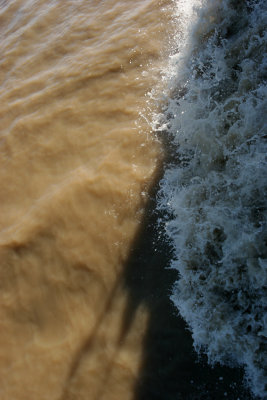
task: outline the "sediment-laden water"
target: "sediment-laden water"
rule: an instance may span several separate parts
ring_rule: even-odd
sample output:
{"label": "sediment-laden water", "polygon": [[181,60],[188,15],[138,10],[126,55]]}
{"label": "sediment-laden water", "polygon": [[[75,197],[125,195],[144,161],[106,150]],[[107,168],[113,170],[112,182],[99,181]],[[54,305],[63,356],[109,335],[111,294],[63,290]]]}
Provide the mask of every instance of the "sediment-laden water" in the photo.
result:
{"label": "sediment-laden water", "polygon": [[149,106],[146,95],[159,79],[160,52],[167,37],[163,22],[169,19],[168,2],[146,1],[89,0],[69,1],[16,0],[0,2],[0,106],[1,122],[0,145],[0,254],[1,260],[0,283],[0,396],[1,400],[30,399],[125,399],[133,397],[133,387],[136,381],[142,357],[142,344],[148,312],[140,307],[128,333],[122,331],[124,312],[127,302],[127,293],[120,284],[123,268],[143,214],[148,192],[160,163],[161,151],[158,142],[154,140],[149,124],[140,114],[147,118]]}

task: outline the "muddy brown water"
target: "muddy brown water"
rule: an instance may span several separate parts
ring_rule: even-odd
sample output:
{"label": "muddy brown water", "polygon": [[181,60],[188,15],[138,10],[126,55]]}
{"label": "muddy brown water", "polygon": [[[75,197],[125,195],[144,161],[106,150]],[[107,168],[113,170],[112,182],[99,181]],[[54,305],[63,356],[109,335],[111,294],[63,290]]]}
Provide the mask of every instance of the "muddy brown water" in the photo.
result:
{"label": "muddy brown water", "polygon": [[43,399],[132,399],[142,359],[142,347],[149,313],[145,306],[139,308],[127,333],[122,339],[122,321],[128,298],[127,288],[121,282],[125,263],[144,212],[150,186],[155,178],[162,156],[160,145],[153,135],[147,121],[152,104],[148,104],[148,93],[158,80],[164,40],[168,37],[166,25],[170,17],[169,2],[149,0],[126,1],[100,0],[44,1],[17,0],[0,2],[1,59],[0,64],[0,108],[1,120],[0,143],[0,255],[1,259],[0,350],[0,396],[2,400]]}

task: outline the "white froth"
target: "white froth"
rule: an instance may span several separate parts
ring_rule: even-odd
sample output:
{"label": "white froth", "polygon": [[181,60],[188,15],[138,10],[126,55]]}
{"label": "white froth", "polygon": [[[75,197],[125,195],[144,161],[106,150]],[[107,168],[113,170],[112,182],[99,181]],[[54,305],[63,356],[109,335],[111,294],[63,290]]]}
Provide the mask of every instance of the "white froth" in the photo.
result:
{"label": "white froth", "polygon": [[177,51],[172,54],[164,78],[169,82],[168,103],[162,115],[155,117],[155,126],[167,134],[176,148],[175,160],[169,166],[161,183],[159,208],[170,211],[173,217],[166,223],[166,230],[174,245],[175,255],[172,266],[179,271],[179,279],[175,284],[172,299],[192,331],[195,348],[206,352],[210,361],[244,366],[249,383],[254,394],[263,397],[267,396],[266,383],[266,293],[267,280],[266,269],[267,242],[266,219],[266,204],[267,184],[266,173],[267,135],[265,122],[267,113],[266,90],[267,67],[266,48],[266,37],[267,7],[263,0],[245,2],[228,0],[218,1],[204,0],[192,2],[177,1]]}

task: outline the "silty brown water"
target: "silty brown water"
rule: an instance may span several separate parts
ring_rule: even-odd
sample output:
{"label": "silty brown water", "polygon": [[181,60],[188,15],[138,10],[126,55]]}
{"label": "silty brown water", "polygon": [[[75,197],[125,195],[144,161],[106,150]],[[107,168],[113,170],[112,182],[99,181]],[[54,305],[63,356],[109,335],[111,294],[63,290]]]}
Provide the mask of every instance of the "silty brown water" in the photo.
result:
{"label": "silty brown water", "polygon": [[142,357],[142,346],[148,315],[146,308],[141,306],[136,314],[130,330],[124,336],[121,330],[122,318],[127,302],[127,290],[121,286],[121,276],[132,242],[140,224],[147,199],[147,194],[161,160],[161,148],[151,134],[148,124],[139,114],[149,115],[147,93],[159,79],[160,53],[167,36],[166,26],[170,17],[169,2],[148,0],[126,1],[85,1],[16,1],[1,1],[0,18],[1,50],[0,73],[0,107],[1,121],[0,144],[0,255],[1,259],[0,310],[0,396],[1,400],[132,399]]}

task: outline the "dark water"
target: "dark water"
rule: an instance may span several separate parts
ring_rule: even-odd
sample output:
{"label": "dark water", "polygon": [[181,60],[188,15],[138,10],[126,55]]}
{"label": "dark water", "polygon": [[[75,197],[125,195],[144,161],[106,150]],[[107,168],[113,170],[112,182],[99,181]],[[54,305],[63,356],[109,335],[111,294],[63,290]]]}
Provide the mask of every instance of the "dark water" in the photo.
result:
{"label": "dark water", "polygon": [[138,234],[125,271],[125,284],[130,294],[128,305],[125,312],[124,325],[126,332],[131,326],[132,320],[140,305],[146,304],[149,311],[149,317],[148,326],[143,347],[143,359],[135,393],[135,399],[168,400],[226,399],[237,400],[253,400],[248,388],[244,383],[242,369],[222,367],[218,364],[213,367],[208,365],[206,356],[198,357],[194,350],[191,334],[182,318],[178,314],[177,310],[170,299],[171,289],[177,276],[176,271],[168,268],[175,253],[165,236],[163,215],[156,211],[158,185],[156,182],[147,208],[143,223]]}

